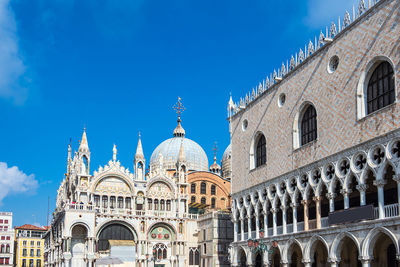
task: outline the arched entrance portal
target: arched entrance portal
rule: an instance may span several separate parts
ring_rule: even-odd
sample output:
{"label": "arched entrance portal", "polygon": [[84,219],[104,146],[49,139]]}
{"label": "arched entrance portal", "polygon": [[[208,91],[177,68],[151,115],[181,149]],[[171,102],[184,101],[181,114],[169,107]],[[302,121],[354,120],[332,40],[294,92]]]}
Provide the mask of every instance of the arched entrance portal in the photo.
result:
{"label": "arched entrance portal", "polygon": [[262,257],[261,253],[258,253],[255,258],[255,267],[261,267],[263,266]]}
{"label": "arched entrance portal", "polygon": [[136,257],[136,252],[133,232],[126,226],[119,223],[111,223],[102,229],[98,237],[98,242],[97,249],[100,254],[114,256],[119,258],[125,262],[134,262]]}
{"label": "arched entrance portal", "polygon": [[280,262],[281,264],[281,255],[279,250],[276,246],[275,248],[272,248],[271,259],[270,257],[271,266],[274,267],[279,267],[281,266]]}
{"label": "arched entrance portal", "polygon": [[300,247],[297,243],[293,242],[289,248],[288,252],[288,256],[289,266],[292,267],[303,267],[304,265],[302,262],[302,252]]}
{"label": "arched entrance portal", "polygon": [[359,258],[359,255],[358,250],[356,245],[352,239],[346,236],[341,242],[340,260],[339,267],[361,267],[361,261],[357,258]]}
{"label": "arched entrance portal", "polygon": [[373,251],[373,261],[371,265],[372,266],[397,266],[396,257],[396,248],[391,238],[387,235],[383,233],[380,233],[376,240],[375,245]]}
{"label": "arched entrance portal", "polygon": [[244,250],[240,248],[239,247],[239,252],[238,256],[239,262],[238,262],[240,267],[246,267],[247,265],[247,258]]}
{"label": "arched entrance portal", "polygon": [[[175,246],[173,241],[177,240],[176,239],[176,233],[174,229],[170,225],[163,223],[157,223],[151,227],[148,233],[148,239],[152,246],[153,251],[152,252],[153,255],[151,255],[154,261],[154,267],[167,267],[174,266],[179,263],[170,260],[171,256],[176,256],[172,252],[178,250],[181,255],[183,252],[181,246]],[[183,224],[182,229],[183,231]]]}
{"label": "arched entrance portal", "polygon": [[312,251],[311,255],[312,259],[312,267],[327,267],[328,265],[328,253],[327,249],[325,245],[321,240],[318,240],[313,244],[311,252]]}
{"label": "arched entrance portal", "polygon": [[82,267],[86,267],[85,256],[86,253],[85,248],[86,247],[85,243],[87,236],[87,229],[85,226],[81,225],[77,225],[72,228],[72,234],[71,232],[72,237],[71,242],[71,255],[72,257],[71,262],[71,266]]}

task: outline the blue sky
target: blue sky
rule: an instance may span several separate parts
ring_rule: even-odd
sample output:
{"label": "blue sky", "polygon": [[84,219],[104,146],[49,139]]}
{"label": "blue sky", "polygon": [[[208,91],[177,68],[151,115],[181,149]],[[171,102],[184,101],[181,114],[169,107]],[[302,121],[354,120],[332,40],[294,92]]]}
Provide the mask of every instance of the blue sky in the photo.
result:
{"label": "blue sky", "polygon": [[46,220],[48,196],[53,211],[57,189],[66,169],[67,145],[72,137],[73,149],[77,149],[82,130],[86,126],[91,155],[91,171],[111,160],[113,143],[117,144],[119,161],[131,170],[139,132],[141,130],[145,156],[148,162],[152,152],[159,143],[172,136],[177,117],[172,108],[179,95],[186,109],[182,118],[187,137],[196,141],[203,147],[211,161],[213,143],[218,142],[218,160],[229,143],[228,124],[226,120],[226,107],[230,92],[236,101],[294,54],[323,29],[358,2],[351,0],[336,0],[274,1],[264,0],[242,1],[232,0],[172,1],[142,0],[0,0],[0,115],[1,127],[0,138],[0,210],[14,212],[14,225],[32,223],[44,225]]}

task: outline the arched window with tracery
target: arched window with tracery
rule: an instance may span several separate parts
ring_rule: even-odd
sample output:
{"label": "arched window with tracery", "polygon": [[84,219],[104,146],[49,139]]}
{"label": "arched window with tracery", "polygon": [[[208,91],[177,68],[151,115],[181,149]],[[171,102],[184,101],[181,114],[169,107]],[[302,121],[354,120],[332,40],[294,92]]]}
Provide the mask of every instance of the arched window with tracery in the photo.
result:
{"label": "arched window with tracery", "polygon": [[201,192],[199,193],[203,194],[206,194],[206,184],[207,183],[203,182],[202,181],[200,190]]}
{"label": "arched window with tracery", "polygon": [[165,244],[159,243],[153,247],[153,253],[156,258],[160,260],[163,259],[167,259],[167,246]]}
{"label": "arched window with tracery", "polygon": [[266,163],[266,140],[264,135],[260,135],[257,142],[256,147],[256,155],[255,153],[256,161],[256,167],[262,166],[262,165]]}
{"label": "arched window with tracery", "polygon": [[395,102],[395,97],[394,72],[390,62],[384,61],[377,66],[371,76],[368,83],[367,92],[367,115],[378,110]]}
{"label": "arched window with tracery", "polygon": [[317,114],[315,109],[313,105],[308,105],[302,117],[300,130],[301,128],[301,145],[304,145],[308,143],[317,139]]}
{"label": "arched window with tracery", "polygon": [[196,193],[196,185],[197,184],[193,183],[191,185],[191,193],[193,193],[191,194]]}
{"label": "arched window with tracery", "polygon": [[159,203],[158,199],[155,199],[154,202],[154,210],[158,210],[159,208]]}

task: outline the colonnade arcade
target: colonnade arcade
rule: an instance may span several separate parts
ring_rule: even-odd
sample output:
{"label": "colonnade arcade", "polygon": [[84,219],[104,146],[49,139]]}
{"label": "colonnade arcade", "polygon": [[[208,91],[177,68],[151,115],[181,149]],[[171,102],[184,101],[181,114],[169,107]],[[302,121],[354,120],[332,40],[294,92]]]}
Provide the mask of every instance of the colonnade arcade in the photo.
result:
{"label": "colonnade arcade", "polygon": [[[400,171],[399,167],[400,153],[400,142],[399,133],[397,132],[365,145],[361,145],[357,148],[330,157],[297,170],[282,177],[277,178],[233,195],[232,216],[234,224],[234,242],[241,242],[260,237],[259,231],[263,228],[265,239],[293,233],[301,233],[317,229],[329,229],[328,215],[333,212],[371,205],[373,209],[373,219],[383,219],[399,216],[400,190]],[[325,251],[319,251],[317,256],[327,259]],[[351,245],[351,241],[345,243]],[[320,250],[323,246],[317,246]]]}
{"label": "colonnade arcade", "polygon": [[377,228],[372,230],[367,234],[366,238],[361,241],[352,234],[348,232],[343,232],[339,234],[330,242],[319,235],[315,235],[303,242],[296,239],[291,239],[275,248],[270,247],[270,251],[260,252],[253,252],[246,246],[239,246],[235,255],[232,266],[246,267],[251,266],[259,267],[263,266],[276,267],[323,267],[327,266],[334,267],[365,267],[370,266],[374,267],[383,266],[399,266],[398,260],[398,241],[392,232],[385,228]]}

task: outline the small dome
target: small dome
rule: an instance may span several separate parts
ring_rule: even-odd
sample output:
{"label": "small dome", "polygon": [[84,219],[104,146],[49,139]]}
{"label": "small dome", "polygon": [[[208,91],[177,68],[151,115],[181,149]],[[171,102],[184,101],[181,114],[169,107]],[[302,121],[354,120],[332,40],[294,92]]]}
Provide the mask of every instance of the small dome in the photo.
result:
{"label": "small dome", "polygon": [[178,160],[181,143],[182,143],[185,155],[186,163],[188,170],[205,171],[209,170],[208,169],[208,160],[207,156],[202,147],[192,140],[184,137],[176,136],[162,142],[153,152],[150,159],[150,169],[157,169],[159,165],[158,163],[159,155],[160,153],[163,158],[163,168],[167,170],[176,168],[176,164]]}
{"label": "small dome", "polygon": [[210,167],[210,171],[217,174],[220,174],[221,168],[219,164],[217,164],[216,160],[216,156],[214,156],[214,162]]}
{"label": "small dome", "polygon": [[231,163],[232,165],[231,156],[232,152],[231,148],[231,144],[229,144],[229,145],[224,152],[221,162],[222,168],[222,177],[228,179],[230,179],[232,175],[231,174]]}

